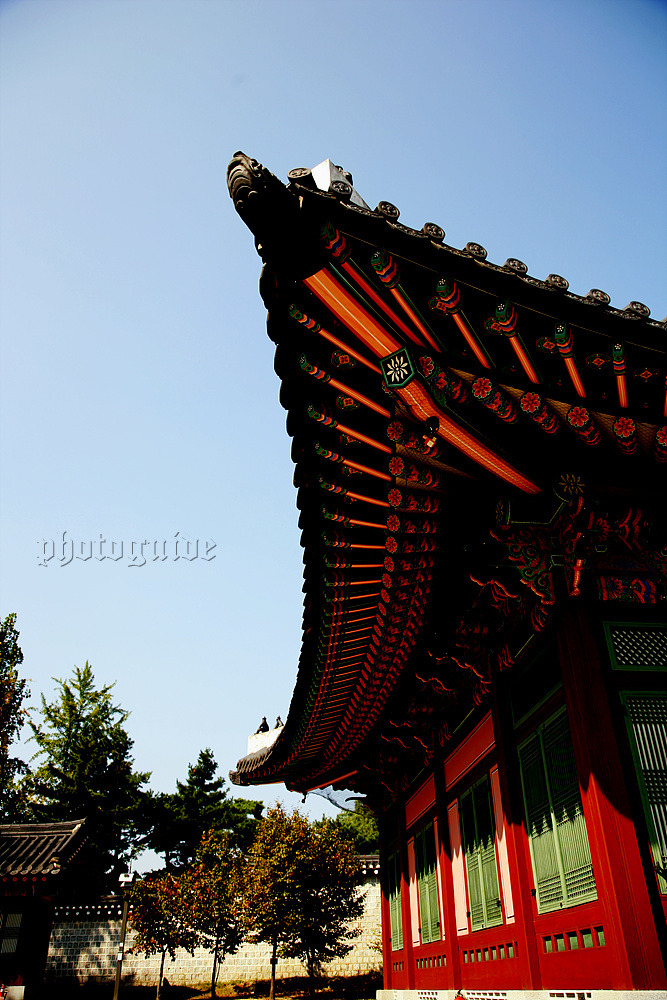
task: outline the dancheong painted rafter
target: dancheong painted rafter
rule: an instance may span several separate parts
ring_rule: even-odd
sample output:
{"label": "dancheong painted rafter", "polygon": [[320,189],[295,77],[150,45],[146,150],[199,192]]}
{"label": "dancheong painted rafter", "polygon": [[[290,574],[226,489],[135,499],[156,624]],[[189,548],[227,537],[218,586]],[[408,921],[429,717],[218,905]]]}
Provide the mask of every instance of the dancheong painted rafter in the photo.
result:
{"label": "dancheong painted rafter", "polygon": [[[287,724],[272,744],[241,759],[231,779],[241,784],[281,781],[302,792],[331,784],[363,793],[382,820],[385,914],[385,977],[387,989],[532,988],[568,986],[573,969],[599,988],[649,988],[665,979],[658,937],[638,946],[640,915],[663,913],[667,879],[651,874],[651,859],[667,858],[667,822],[652,798],[655,782],[633,764],[647,754],[640,720],[649,708],[658,746],[667,746],[662,717],[667,550],[667,329],[638,301],[619,311],[599,289],[577,297],[558,274],[535,280],[519,259],[492,265],[479,244],[450,248],[437,224],[411,230],[388,201],[371,210],[354,190],[350,176],[327,161],[316,169],[292,171],[286,186],[255,161],[238,152],[228,170],[230,192],[264,262],[261,282],[294,461],[304,556],[303,645]],[[651,634],[651,652],[638,654],[634,688],[613,650],[624,628],[638,650]],[[553,899],[573,917],[572,929],[547,918]],[[558,820],[557,781],[565,782],[570,805]],[[632,817],[624,835],[610,833],[611,818]],[[567,853],[576,844],[582,873],[571,875]],[[634,891],[634,924],[621,911]],[[557,873],[544,874],[546,856],[559,859]],[[629,859],[623,877],[613,857]]]}

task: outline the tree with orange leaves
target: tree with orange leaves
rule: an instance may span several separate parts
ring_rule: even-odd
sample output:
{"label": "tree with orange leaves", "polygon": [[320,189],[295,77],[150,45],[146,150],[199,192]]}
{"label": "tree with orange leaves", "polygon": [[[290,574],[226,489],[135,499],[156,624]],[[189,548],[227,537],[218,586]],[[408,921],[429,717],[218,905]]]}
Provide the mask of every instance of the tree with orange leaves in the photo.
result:
{"label": "tree with orange leaves", "polygon": [[269,942],[272,948],[271,1000],[275,997],[275,973],[278,954],[301,959],[306,964],[312,996],[314,977],[329,960],[346,955],[358,930],[349,924],[363,912],[363,904],[358,890],[359,872],[353,845],[338,830],[334,823],[327,821],[313,825],[296,810],[289,815],[277,804],[262,821],[244,867],[244,923],[250,940]]}
{"label": "tree with orange leaves", "polygon": [[197,850],[194,864],[181,875],[182,900],[189,924],[197,939],[197,943],[210,951],[213,957],[211,977],[211,997],[216,997],[216,985],[220,966],[227,954],[232,954],[237,950],[242,939],[240,919],[241,899],[241,867],[239,853],[230,848],[228,836],[210,829],[204,834]]}
{"label": "tree with orange leaves", "polygon": [[168,954],[173,962],[177,948],[182,948],[192,954],[198,942],[198,934],[191,928],[187,911],[184,905],[184,894],[181,876],[166,873],[151,873],[134,884],[130,897],[130,927],[135,931],[132,951],[141,952],[147,957],[160,953],[161,959],[157,987],[156,1000],[160,1000],[165,960]]}

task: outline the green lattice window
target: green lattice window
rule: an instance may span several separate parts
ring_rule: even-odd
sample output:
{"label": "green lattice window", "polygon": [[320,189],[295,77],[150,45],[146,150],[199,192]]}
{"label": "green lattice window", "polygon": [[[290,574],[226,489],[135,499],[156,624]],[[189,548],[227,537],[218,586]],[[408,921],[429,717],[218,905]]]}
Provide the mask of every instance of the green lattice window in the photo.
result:
{"label": "green lattice window", "polygon": [[430,823],[415,835],[415,857],[419,902],[421,940],[422,944],[440,940],[441,934],[438,901],[436,851],[435,836],[433,823]]}
{"label": "green lattice window", "polygon": [[389,857],[387,875],[390,918],[391,950],[396,951],[403,949],[403,928],[401,898],[401,869],[399,855],[397,851]]}
{"label": "green lattice window", "polygon": [[0,954],[14,954],[17,950],[22,914],[15,912],[9,912],[7,913],[0,913]]}
{"label": "green lattice window", "polygon": [[488,776],[485,775],[461,797],[459,804],[467,879],[469,912],[472,930],[495,926],[503,922],[495,843],[495,832]]}
{"label": "green lattice window", "polygon": [[604,627],[613,670],[667,671],[667,626],[659,624],[617,623],[605,622]]}
{"label": "green lattice window", "polygon": [[575,760],[566,712],[562,710],[542,725],[518,747],[527,825],[539,912],[544,912],[597,899],[597,894]]}
{"label": "green lattice window", "polygon": [[667,895],[667,694],[656,693],[627,693],[622,696],[626,712],[626,720],[648,828],[652,854],[661,892]]}

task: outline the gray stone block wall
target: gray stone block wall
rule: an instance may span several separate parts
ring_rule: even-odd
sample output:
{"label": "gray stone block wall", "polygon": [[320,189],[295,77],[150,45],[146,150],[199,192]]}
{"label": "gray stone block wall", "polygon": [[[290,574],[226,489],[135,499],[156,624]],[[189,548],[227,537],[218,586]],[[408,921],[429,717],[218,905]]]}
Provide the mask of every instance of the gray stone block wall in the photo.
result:
{"label": "gray stone block wall", "polygon": [[[81,983],[89,981],[107,981],[114,978],[120,938],[121,922],[117,908],[107,908],[106,914],[101,908],[89,907],[87,913],[57,913],[51,933],[46,972],[47,981],[64,977],[77,979]],[[365,883],[362,889],[365,899],[364,913],[356,924],[361,928],[352,950],[345,958],[332,961],[326,968],[327,974],[351,976],[380,970],[382,966],[381,946],[380,889],[377,879]],[[262,944],[244,944],[235,955],[228,956],[220,971],[219,982],[265,980],[270,977],[270,946]],[[173,963],[167,955],[163,974],[172,985],[203,985],[210,982],[212,956],[203,949],[197,949],[192,956],[179,949]],[[128,929],[123,967],[123,980],[130,980],[139,985],[153,985],[158,982],[160,956],[145,957],[131,952],[133,938],[132,931]],[[306,974],[304,965],[296,960],[278,959],[278,978],[287,978]]]}

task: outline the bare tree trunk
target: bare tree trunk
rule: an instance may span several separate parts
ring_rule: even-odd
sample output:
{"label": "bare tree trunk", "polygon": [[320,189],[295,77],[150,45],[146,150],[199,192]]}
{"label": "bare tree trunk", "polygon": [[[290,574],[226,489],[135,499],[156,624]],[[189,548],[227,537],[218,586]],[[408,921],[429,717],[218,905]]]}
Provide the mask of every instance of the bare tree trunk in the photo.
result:
{"label": "bare tree trunk", "polygon": [[314,1000],[314,956],[309,953],[307,957],[307,961],[308,983],[310,1000]]}
{"label": "bare tree trunk", "polygon": [[164,966],[166,954],[166,950],[163,950],[161,954],[161,960],[158,981],[157,985],[156,1000],[160,1000]]}
{"label": "bare tree trunk", "polygon": [[276,975],[277,953],[277,935],[274,935],[272,942],[271,974],[269,1000],[275,1000],[275,987]]}
{"label": "bare tree trunk", "polygon": [[216,936],[215,948],[213,954],[213,963],[211,983],[211,996],[212,1000],[216,997],[217,970],[218,954],[218,940]]}

